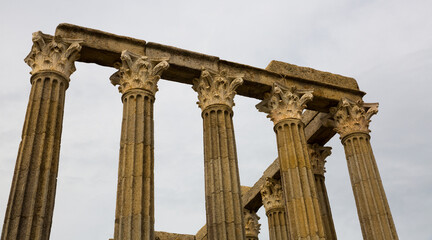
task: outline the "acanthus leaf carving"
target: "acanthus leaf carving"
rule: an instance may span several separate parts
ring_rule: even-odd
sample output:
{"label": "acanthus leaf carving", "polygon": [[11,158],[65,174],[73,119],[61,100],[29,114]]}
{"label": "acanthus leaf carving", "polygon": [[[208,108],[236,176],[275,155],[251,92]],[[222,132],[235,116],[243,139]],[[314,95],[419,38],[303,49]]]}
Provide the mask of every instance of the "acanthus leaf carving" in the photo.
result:
{"label": "acanthus leaf carving", "polygon": [[70,75],[76,70],[74,62],[80,57],[79,53],[82,47],[81,46],[82,41],[80,40],[63,39],[59,37],[55,37],[41,33],[40,31],[33,33],[32,37],[33,45],[31,51],[24,60],[33,70],[29,73],[33,75],[42,71],[54,71],[61,74],[67,79],[69,79]]}
{"label": "acanthus leaf carving", "polygon": [[264,99],[260,103],[256,105],[257,109],[261,112],[268,113],[267,117],[269,118],[276,124],[283,120],[292,118],[297,119],[301,119],[302,112],[306,108],[306,104],[313,99],[313,90],[299,90],[294,87],[288,88],[278,83],[274,83],[271,92],[265,94]]}
{"label": "acanthus leaf carving", "polygon": [[150,92],[154,95],[158,90],[157,83],[161,76],[163,71],[169,68],[168,59],[150,59],[146,56],[142,56],[131,52],[127,50],[123,50],[121,56],[121,64],[118,66],[119,70],[110,77],[111,83],[114,85],[119,85],[118,90],[123,94],[132,89],[142,89],[146,90]]}
{"label": "acanthus leaf carving", "polygon": [[268,212],[274,209],[284,209],[284,203],[282,186],[281,185],[280,180],[276,180],[272,178],[266,178],[266,180],[260,192],[262,198],[263,204],[266,210],[266,212]]}
{"label": "acanthus leaf carving", "polygon": [[330,112],[333,118],[332,123],[334,130],[340,134],[340,138],[342,139],[346,136],[352,133],[364,133],[368,134],[370,132],[369,127],[370,120],[372,116],[378,113],[378,103],[365,103],[360,100],[356,102],[346,98],[343,98],[339,103],[337,107],[330,108]]}
{"label": "acanthus leaf carving", "polygon": [[244,209],[244,213],[245,231],[246,239],[258,239],[258,237],[260,230],[261,224],[259,224],[259,220],[260,218],[256,213],[256,212],[246,209]]}
{"label": "acanthus leaf carving", "polygon": [[326,171],[325,167],[326,159],[327,157],[331,155],[331,147],[325,147],[318,144],[309,144],[308,147],[309,152],[310,156],[310,159],[312,167],[312,172],[315,174],[324,176],[324,174]]}
{"label": "acanthus leaf carving", "polygon": [[203,110],[207,108],[208,106],[217,104],[226,105],[231,108],[235,105],[233,100],[236,93],[236,89],[244,82],[242,76],[228,76],[227,71],[214,72],[203,68],[200,78],[194,79],[192,88],[198,93],[198,100],[197,105]]}

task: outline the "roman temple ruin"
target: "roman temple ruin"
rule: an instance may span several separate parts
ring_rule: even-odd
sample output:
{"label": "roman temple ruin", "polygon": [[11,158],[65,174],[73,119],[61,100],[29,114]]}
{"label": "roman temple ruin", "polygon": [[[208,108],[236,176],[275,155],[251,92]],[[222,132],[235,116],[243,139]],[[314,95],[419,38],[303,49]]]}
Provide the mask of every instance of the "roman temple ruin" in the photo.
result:
{"label": "roman temple ruin", "polygon": [[[31,68],[31,90],[1,237],[2,240],[49,240],[56,190],[65,96],[76,61],[112,67],[114,73],[109,80],[120,90],[123,105],[116,207],[113,240],[120,240],[205,240],[257,240],[261,221],[268,221],[270,240],[337,240],[325,183],[325,160],[331,153],[331,148],[324,145],[337,134],[345,150],[349,173],[363,236],[367,240],[394,240],[398,238],[389,206],[371,146],[369,125],[371,117],[378,112],[378,103],[365,103],[361,100],[365,93],[360,90],[355,79],[273,60],[263,69],[223,60],[216,57],[164,45],[112,34],[69,24],[59,24],[54,36],[37,32],[33,34],[33,46],[25,61]],[[153,106],[159,78],[191,85],[198,98],[203,120],[206,222],[196,235],[157,232],[154,228],[154,143]],[[255,107],[274,123],[274,130],[277,143],[278,157],[264,172],[261,178],[251,187],[240,186],[232,113],[236,94],[262,101]],[[256,213],[261,206],[265,208],[267,219],[260,219]]]}

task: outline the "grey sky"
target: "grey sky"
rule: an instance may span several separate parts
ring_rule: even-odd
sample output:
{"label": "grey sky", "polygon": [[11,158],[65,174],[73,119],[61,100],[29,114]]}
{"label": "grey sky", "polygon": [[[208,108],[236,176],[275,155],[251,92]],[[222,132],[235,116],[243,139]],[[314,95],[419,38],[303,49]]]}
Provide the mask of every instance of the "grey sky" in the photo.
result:
{"label": "grey sky", "polygon": [[[310,1],[162,1],[78,1],[61,2],[53,1],[4,2],[0,8],[0,77],[2,84],[0,91],[0,221],[3,221],[30,88],[30,68],[22,61],[31,49],[31,33],[40,30],[51,35],[59,23],[65,22],[218,56],[223,59],[263,68],[274,59],[356,78],[361,89],[366,92],[365,102],[380,102],[380,113],[372,118],[372,144],[400,239],[432,239],[430,224],[432,196],[431,125],[427,123],[432,117],[432,103],[428,98],[432,83],[432,2],[427,0],[395,1],[350,0]],[[113,233],[116,183],[122,107],[118,90],[110,84],[109,77],[115,70],[91,64],[76,63],[77,70],[71,77],[71,83],[67,92],[57,193],[51,239],[109,239]],[[205,224],[203,166],[202,125],[196,94],[190,86],[160,80],[155,107],[155,140],[156,230],[194,234]],[[277,155],[275,136],[270,121],[255,109],[256,100],[237,96],[234,119],[241,180],[242,185],[252,185]],[[333,147],[333,154],[328,158],[326,181],[337,232],[339,239],[362,239],[343,149],[337,136],[328,145]],[[268,239],[267,220],[261,209],[262,233],[259,239]]]}

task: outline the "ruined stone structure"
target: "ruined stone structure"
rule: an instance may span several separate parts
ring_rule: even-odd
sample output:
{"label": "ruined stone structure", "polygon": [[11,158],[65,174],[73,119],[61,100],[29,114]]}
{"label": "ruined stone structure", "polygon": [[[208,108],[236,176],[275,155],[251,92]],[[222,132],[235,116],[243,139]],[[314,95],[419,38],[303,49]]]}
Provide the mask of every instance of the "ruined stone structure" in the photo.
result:
{"label": "ruined stone structure", "polygon": [[[363,94],[354,79],[273,60],[265,70],[219,59],[219,58],[172,47],[67,24],[57,26],[55,37],[38,32],[33,34],[33,46],[25,61],[31,68],[31,91],[2,233],[1,240],[49,240],[56,188],[65,96],[76,61],[98,64],[118,69],[110,78],[112,85],[118,85],[123,105],[123,112],[114,231],[114,240],[154,240],[185,239],[234,240],[259,240],[260,222],[256,213],[260,207],[264,206],[269,224],[270,240],[337,239],[324,178],[326,157],[330,155],[330,148],[324,146],[337,132],[344,147],[363,237],[370,240],[398,238],[370,142],[369,120],[378,110],[378,104],[367,104],[362,101]],[[154,232],[154,152],[153,107],[159,78],[191,85],[198,97],[198,105],[203,113],[206,219],[205,226],[195,235]],[[251,187],[241,187],[237,160],[233,114],[234,99],[236,94],[262,100],[256,107],[273,121],[279,156],[264,172],[262,177]]]}

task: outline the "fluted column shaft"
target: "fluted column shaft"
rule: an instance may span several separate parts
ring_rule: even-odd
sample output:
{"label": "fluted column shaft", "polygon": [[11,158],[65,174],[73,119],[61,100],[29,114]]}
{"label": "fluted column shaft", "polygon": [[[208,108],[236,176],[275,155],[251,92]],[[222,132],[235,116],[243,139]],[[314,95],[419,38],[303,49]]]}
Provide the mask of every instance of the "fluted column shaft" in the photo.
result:
{"label": "fluted column shaft", "polygon": [[284,191],[284,198],[286,202],[288,221],[290,225],[290,234],[292,239],[324,239],[324,232],[320,210],[316,190],[315,183],[307,150],[307,144],[305,139],[303,123],[298,119],[290,119],[281,122],[275,125],[275,130],[277,137],[278,153],[281,169],[281,180]]}
{"label": "fluted column shaft", "polygon": [[118,184],[115,232],[115,239],[154,239],[154,135],[153,110],[154,98],[152,94],[143,90],[130,91],[123,95],[122,99],[123,103],[123,115],[121,135]]}
{"label": "fluted column shaft", "polygon": [[289,240],[288,222],[286,217],[286,213],[284,208],[275,209],[277,208],[273,209],[269,210],[271,211],[266,211],[266,215],[268,219],[269,230],[270,240]]}
{"label": "fluted column shaft", "polygon": [[214,105],[206,109],[202,113],[204,129],[204,157],[205,179],[206,206],[208,233],[209,239],[214,240],[219,240],[244,239],[244,228],[243,223],[240,184],[233,125],[231,109],[225,105]]}
{"label": "fluted column shaft", "polygon": [[120,147],[116,209],[114,239],[116,240],[154,240],[154,129],[153,111],[154,97],[157,90],[157,83],[160,77],[161,72],[169,66],[165,60],[151,60],[144,56],[141,56],[128,51],[123,51],[121,55],[122,65],[118,72],[112,75],[111,82],[115,85],[119,85],[119,90],[122,94],[123,112]]}
{"label": "fluted column shaft", "polygon": [[64,78],[56,74],[50,73],[43,73],[32,76],[32,87],[28,106],[19,150],[13,178],[10,196],[3,229],[2,240],[11,239],[49,239],[52,218],[54,206],[59,158],[65,95],[68,83]]}
{"label": "fluted column shaft", "polygon": [[326,239],[331,240],[336,240],[337,238],[331,211],[329,200],[327,193],[325,182],[325,178],[323,175],[315,174],[314,176],[318,199],[320,207],[322,218]]}
{"label": "fluted column shaft", "polygon": [[298,90],[294,88],[288,88],[280,84],[275,83],[270,93],[267,93],[263,101],[256,106],[262,112],[268,113],[268,117],[275,123],[274,130],[276,134],[282,185],[289,226],[290,239],[325,239],[322,218],[317,197],[314,177],[311,169],[311,165],[304,130],[304,125],[301,120],[301,115],[306,106],[306,103],[311,100],[313,96],[311,90]]}
{"label": "fluted column shaft", "polygon": [[232,109],[235,90],[242,82],[242,77],[228,77],[225,72],[212,72],[207,70],[203,70],[199,79],[195,79],[193,88],[198,94],[198,105],[202,109],[204,144],[205,191],[207,228],[209,240],[245,240],[245,229],[241,196],[240,182],[233,123],[232,118],[233,114]]}
{"label": "fluted column shaft", "polygon": [[361,101],[355,102],[348,99],[342,99],[336,108],[329,109],[333,116],[333,123],[336,131],[340,134],[342,143],[344,147],[351,181],[362,231],[363,238],[369,240],[393,240],[398,239],[398,237],[389,206],[375,159],[370,142],[369,128],[370,118],[378,112],[378,104],[366,104]]}
{"label": "fluted column shaft", "polygon": [[74,70],[73,62],[78,58],[78,53],[81,48],[78,44],[72,44],[64,42],[60,39],[55,40],[50,36],[38,32],[33,34],[33,45],[32,50],[25,60],[33,68],[31,80],[32,85],[22,133],[22,139],[20,144],[5,218],[1,238],[3,240],[45,240],[49,239],[54,207],[59,160],[61,138],[65,97],[65,92],[69,84],[69,76]]}
{"label": "fluted column shaft", "polygon": [[324,174],[326,173],[325,167],[326,159],[331,153],[331,147],[324,147],[317,144],[312,144],[314,145],[309,145],[309,150],[311,159],[312,171],[314,174],[315,184],[323,223],[326,239],[331,240],[336,240],[337,238],[333,220],[330,206],[329,199],[327,193]]}
{"label": "fluted column shaft", "polygon": [[370,138],[368,134],[360,133],[349,135],[342,140],[345,150],[346,157],[358,213],[359,218],[364,239],[370,240],[383,239],[383,240],[398,239],[395,227],[387,199],[370,143]]}

